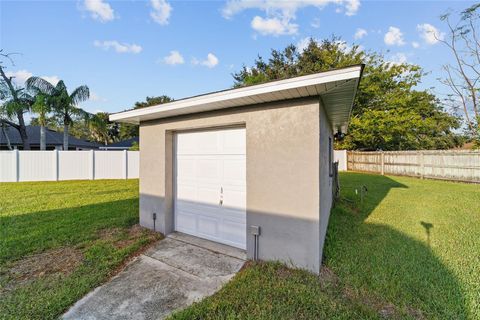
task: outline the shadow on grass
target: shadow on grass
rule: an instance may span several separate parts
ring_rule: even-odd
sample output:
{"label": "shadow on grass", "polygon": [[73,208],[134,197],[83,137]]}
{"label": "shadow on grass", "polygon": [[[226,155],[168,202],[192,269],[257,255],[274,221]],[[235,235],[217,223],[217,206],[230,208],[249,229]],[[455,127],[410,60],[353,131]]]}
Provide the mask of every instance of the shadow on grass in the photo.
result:
{"label": "shadow on grass", "polygon": [[[341,175],[342,191],[342,200],[333,210],[330,220],[325,249],[325,264],[335,272],[347,285],[352,286],[359,296],[371,294],[386,300],[401,310],[407,317],[418,318],[464,319],[469,317],[466,301],[460,285],[454,274],[436,257],[429,245],[408,236],[387,225],[371,223],[365,221],[393,188],[408,188],[386,176],[349,173]],[[363,184],[369,190],[360,204],[359,190]],[[433,224],[426,222],[421,223],[428,236]],[[400,205],[408,207],[408,202]],[[390,213],[383,209],[384,215]]]}
{"label": "shadow on grass", "polygon": [[6,262],[18,259],[26,255],[57,247],[77,245],[96,238],[96,231],[106,228],[125,227],[138,223],[138,197],[134,198],[62,209],[34,212],[22,215],[0,216],[0,266]]}
{"label": "shadow on grass", "polygon": [[[56,319],[71,305],[91,290],[104,282],[122,265],[127,258],[149,243],[159,238],[143,230],[133,234],[130,227],[138,222],[138,198],[134,198],[62,209],[42,211],[14,216],[0,217],[0,319]],[[39,263],[28,261],[40,270],[35,273],[17,272],[18,276],[9,270],[16,265],[24,265],[26,256],[38,259],[44,258],[52,260],[52,265]],[[73,254],[78,255],[78,264],[69,264],[68,257],[58,253],[58,259],[48,254],[55,248],[66,248],[74,250]],[[44,251],[44,256],[30,256]]]}

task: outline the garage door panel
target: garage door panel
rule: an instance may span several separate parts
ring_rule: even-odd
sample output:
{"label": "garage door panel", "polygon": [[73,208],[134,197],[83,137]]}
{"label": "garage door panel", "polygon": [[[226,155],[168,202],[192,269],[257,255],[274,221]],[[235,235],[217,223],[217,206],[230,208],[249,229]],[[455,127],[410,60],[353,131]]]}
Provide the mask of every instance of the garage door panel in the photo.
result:
{"label": "garage door panel", "polygon": [[177,200],[176,205],[176,210],[179,212],[186,212],[192,214],[206,216],[217,217],[221,211],[218,205],[213,205],[203,202],[195,202],[189,201]]}
{"label": "garage door panel", "polygon": [[176,165],[177,171],[177,175],[178,179],[182,179],[184,177],[188,178],[189,177],[195,177],[196,175],[196,160],[191,158],[190,159],[186,158],[178,158],[177,161]]}
{"label": "garage door panel", "polygon": [[245,185],[246,178],[245,157],[237,158],[231,159],[227,159],[229,158],[223,160],[223,179],[225,180],[225,184]]}
{"label": "garage door panel", "polygon": [[220,238],[219,233],[219,219],[215,217],[210,217],[203,215],[197,215],[198,227],[198,235],[206,237],[216,238]]}
{"label": "garage door panel", "polygon": [[195,213],[189,213],[184,211],[182,212],[177,212],[176,216],[177,228],[178,231],[186,233],[190,233],[194,232],[197,228],[196,215]]}
{"label": "garage door panel", "polygon": [[242,191],[237,191],[233,190],[225,189],[223,196],[223,205],[227,208],[242,209],[246,207],[246,193]]}
{"label": "garage door panel", "polygon": [[231,130],[226,130],[221,136],[220,142],[223,154],[245,154],[246,144],[245,129],[233,129]]}
{"label": "garage door panel", "polygon": [[203,131],[205,132],[183,133],[177,135],[177,155],[197,155],[216,154],[220,152],[219,134],[215,131]]}
{"label": "garage door panel", "polygon": [[246,245],[246,174],[245,129],[228,129],[224,130],[184,133],[178,134],[176,138],[176,187],[175,210],[175,230],[245,249]]}
{"label": "garage door panel", "polygon": [[196,178],[210,181],[208,180],[213,180],[220,181],[222,173],[221,161],[217,159],[203,159],[201,158],[196,161],[197,166],[196,171]]}
{"label": "garage door panel", "polygon": [[244,221],[240,220],[224,219],[220,227],[220,231],[221,237],[231,242],[238,243],[246,243],[246,225]]}
{"label": "garage door panel", "polygon": [[195,199],[197,203],[213,205],[217,206],[220,202],[220,193],[218,189],[216,188],[200,187],[202,188],[198,188],[197,193],[197,199]]}
{"label": "garage door panel", "polygon": [[187,201],[192,199],[196,199],[197,195],[197,191],[195,186],[183,185],[177,187],[177,199]]}

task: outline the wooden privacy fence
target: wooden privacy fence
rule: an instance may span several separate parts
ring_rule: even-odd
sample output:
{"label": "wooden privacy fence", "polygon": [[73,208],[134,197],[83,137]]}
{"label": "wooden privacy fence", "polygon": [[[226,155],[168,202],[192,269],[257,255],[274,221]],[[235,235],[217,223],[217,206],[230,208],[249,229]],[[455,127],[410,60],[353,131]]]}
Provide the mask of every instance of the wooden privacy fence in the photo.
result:
{"label": "wooden privacy fence", "polygon": [[112,179],[121,179],[138,178],[139,174],[139,151],[60,151],[56,150],[52,151],[22,151],[14,150],[12,151],[0,151],[0,182],[40,181]]}
{"label": "wooden privacy fence", "polygon": [[441,150],[434,150],[430,151],[397,151],[375,152],[369,152],[347,151],[347,171],[372,172],[382,174],[400,175],[424,178],[448,180],[480,183],[480,151],[452,150],[445,151]]}

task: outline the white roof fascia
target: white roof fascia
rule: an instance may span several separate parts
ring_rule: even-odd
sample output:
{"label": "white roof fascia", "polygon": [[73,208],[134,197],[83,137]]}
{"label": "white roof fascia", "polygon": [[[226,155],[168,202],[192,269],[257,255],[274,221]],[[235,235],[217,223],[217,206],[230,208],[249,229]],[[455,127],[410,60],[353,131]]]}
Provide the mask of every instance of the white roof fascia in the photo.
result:
{"label": "white roof fascia", "polygon": [[[173,116],[181,114],[189,114],[204,111],[206,109],[196,110],[199,106],[206,106],[216,103],[225,103],[221,106],[216,106],[207,110],[210,111],[224,109],[232,107],[238,107],[238,105],[227,105],[230,100],[259,96],[266,94],[287,90],[352,79],[360,79],[363,66],[359,65],[350,67],[298,77],[245,87],[217,92],[212,93],[179,100],[159,105],[116,113],[110,115],[110,120],[113,121],[125,122],[138,124],[143,118],[148,116],[148,120]],[[318,96],[318,94],[313,94],[309,96]]]}

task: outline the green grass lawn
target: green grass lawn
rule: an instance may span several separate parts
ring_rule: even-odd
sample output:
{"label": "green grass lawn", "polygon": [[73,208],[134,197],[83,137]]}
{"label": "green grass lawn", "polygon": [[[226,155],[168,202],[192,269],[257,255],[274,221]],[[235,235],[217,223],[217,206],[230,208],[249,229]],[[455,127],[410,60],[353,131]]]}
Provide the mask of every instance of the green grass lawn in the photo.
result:
{"label": "green grass lawn", "polygon": [[[324,266],[319,277],[301,270],[293,270],[276,263],[254,263],[247,266],[216,294],[173,315],[173,319],[363,319],[371,318],[418,319],[480,319],[480,185],[447,182],[351,173],[343,173],[341,177],[342,199],[332,212],[326,241]],[[367,188],[367,193],[362,203],[358,192],[364,184]]]}
{"label": "green grass lawn", "polygon": [[[250,263],[216,294],[174,315],[173,319],[348,319],[357,318],[480,319],[480,186],[409,178],[347,173],[341,175],[342,199],[332,212],[324,254],[325,258],[320,277],[301,270],[294,270],[277,263]],[[0,319],[50,319],[58,317],[63,311],[89,291],[105,281],[134,253],[158,237],[135,226],[138,220],[138,180],[100,181],[6,183],[0,184]],[[361,203],[358,192],[364,184],[369,190]]]}
{"label": "green grass lawn", "polygon": [[80,181],[17,183],[0,183],[0,319],[55,319],[68,307],[92,289],[108,279],[129,257],[141,248],[159,237],[135,225],[138,221],[138,180],[105,180],[103,181]]}

